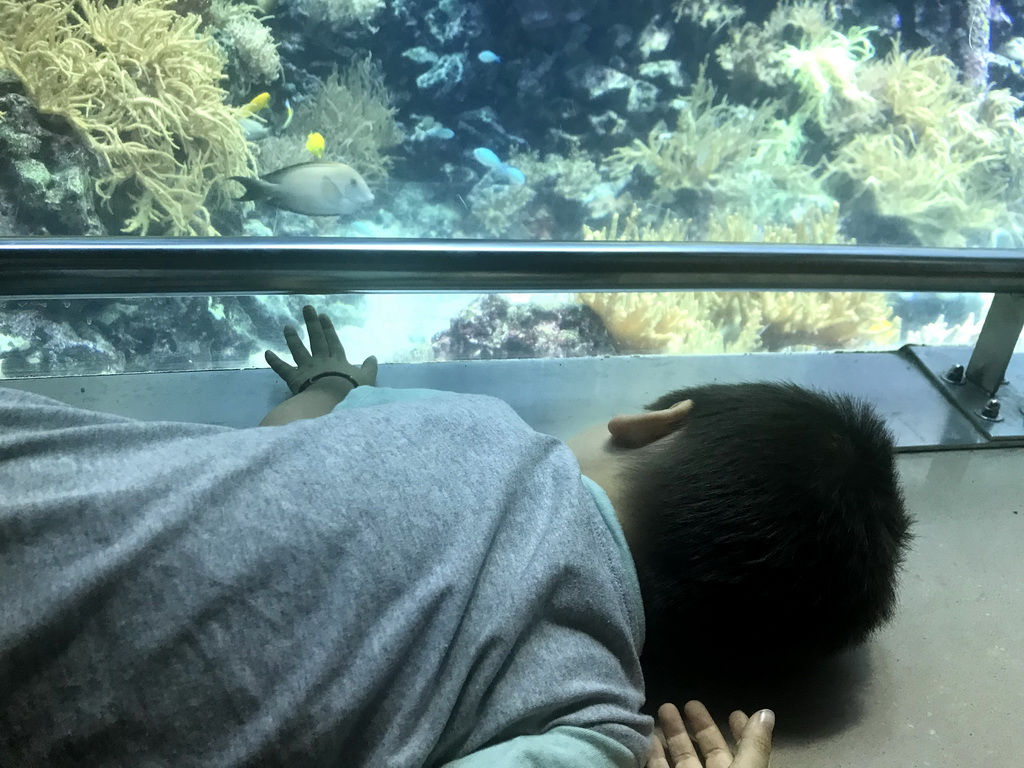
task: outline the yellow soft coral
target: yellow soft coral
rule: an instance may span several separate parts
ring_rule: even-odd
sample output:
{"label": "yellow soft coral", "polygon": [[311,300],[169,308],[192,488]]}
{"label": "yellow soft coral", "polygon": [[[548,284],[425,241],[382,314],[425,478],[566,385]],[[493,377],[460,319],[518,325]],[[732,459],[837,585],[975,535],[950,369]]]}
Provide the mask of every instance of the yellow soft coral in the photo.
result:
{"label": "yellow soft coral", "polygon": [[607,329],[623,352],[681,354],[719,354],[751,351],[759,347],[756,326],[748,325],[730,338],[727,330],[713,319],[720,301],[715,292],[645,293],[579,293],[579,300],[594,310],[602,319]]}
{"label": "yellow soft coral", "polygon": [[102,0],[0,0],[0,64],[17,75],[40,112],[64,117],[108,164],[107,173],[96,182],[97,192],[109,202],[116,196],[127,198],[133,211],[123,226],[124,232],[146,234],[153,230],[166,235],[215,235],[205,203],[220,181],[229,175],[249,175],[255,166],[237,119],[238,113],[225,105],[220,84],[223,62],[209,35],[199,32],[200,18],[194,15],[180,16],[172,10],[173,0],[128,0],[112,5]]}
{"label": "yellow soft coral", "polygon": [[773,101],[754,108],[729,104],[727,100],[714,105],[716,90],[706,74],[706,65],[702,65],[685,107],[680,110],[674,129],[670,130],[661,121],[650,131],[646,143],[636,139],[630,146],[617,148],[607,160],[613,178],[625,178],[638,166],[654,178],[660,191],[670,193],[681,189],[715,190],[745,161],[756,155],[762,143],[776,138],[781,123],[774,119],[780,105]]}
{"label": "yellow soft coral", "polygon": [[[598,313],[623,352],[714,354],[783,349],[830,349],[891,346],[899,342],[900,323],[882,294],[842,292],[703,291],[666,292],[579,294],[579,299]],[[757,225],[739,212],[728,212],[712,218],[708,227],[709,240],[725,242],[818,243],[853,243],[839,233],[838,205],[823,209],[811,207],[790,224]],[[604,230],[584,229],[584,239],[659,242],[688,240],[693,222],[665,217],[660,225],[642,224],[640,211],[636,208],[622,223],[616,215]]]}

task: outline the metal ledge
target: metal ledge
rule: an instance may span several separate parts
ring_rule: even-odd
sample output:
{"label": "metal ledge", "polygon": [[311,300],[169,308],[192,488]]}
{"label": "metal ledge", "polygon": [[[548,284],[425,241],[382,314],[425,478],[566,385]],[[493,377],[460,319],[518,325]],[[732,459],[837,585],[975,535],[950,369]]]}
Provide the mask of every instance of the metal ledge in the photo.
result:
{"label": "metal ledge", "polygon": [[[668,357],[630,357],[489,361],[382,365],[377,382],[382,386],[431,388],[492,395],[507,401],[534,429],[565,439],[585,427],[621,412],[634,412],[669,390],[711,382],[787,381],[822,390],[849,394],[872,402],[894,432],[901,452],[1024,445],[1023,438],[991,440],[933,384],[908,349],[890,353],[822,353]],[[287,388],[269,369],[95,376],[0,381],[0,385],[37,392],[77,406],[136,418],[223,424],[241,428],[255,426],[270,409],[289,395]]]}
{"label": "metal ledge", "polygon": [[1024,252],[997,250],[952,250],[813,245],[650,243],[581,243],[324,239],[136,238],[41,238],[30,240],[0,240],[0,296],[23,297],[267,293],[317,294],[380,291],[544,291],[717,289],[808,290],[891,290],[965,292],[1024,292]]}

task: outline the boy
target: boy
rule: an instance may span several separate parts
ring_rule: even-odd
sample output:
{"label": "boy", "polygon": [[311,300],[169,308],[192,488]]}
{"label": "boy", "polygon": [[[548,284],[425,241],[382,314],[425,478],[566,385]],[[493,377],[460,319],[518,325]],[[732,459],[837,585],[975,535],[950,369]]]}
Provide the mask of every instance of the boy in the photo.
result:
{"label": "boy", "polygon": [[[530,430],[506,405],[492,398],[425,391],[375,389],[376,360],[352,367],[328,319],[306,307],[311,355],[290,326],[284,330],[295,368],[268,352],[268,362],[296,394],[263,419],[268,430],[135,421],[72,409],[46,399],[10,392],[0,402],[0,586],[5,617],[0,630],[0,764],[35,765],[523,765],[640,766],[649,754],[652,719],[642,714],[644,675],[683,674],[688,654],[720,651],[787,655],[826,652],[860,640],[892,613],[895,577],[910,534],[893,472],[891,440],[868,408],[786,387],[669,393],[643,414],[612,419],[605,437],[589,431],[566,445]],[[725,605],[733,616],[693,634],[685,620]]]}

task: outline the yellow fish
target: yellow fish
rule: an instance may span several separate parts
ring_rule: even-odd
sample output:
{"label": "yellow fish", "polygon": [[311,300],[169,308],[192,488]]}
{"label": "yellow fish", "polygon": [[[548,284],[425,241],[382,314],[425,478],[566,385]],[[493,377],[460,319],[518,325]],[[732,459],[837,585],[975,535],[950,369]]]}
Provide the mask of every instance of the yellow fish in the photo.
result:
{"label": "yellow fish", "polygon": [[269,92],[264,92],[259,94],[255,97],[247,104],[243,107],[251,114],[254,114],[266,108],[269,104],[271,98]]}
{"label": "yellow fish", "polygon": [[325,146],[325,141],[322,135],[319,132],[309,133],[305,146],[306,150],[319,159],[323,157]]}

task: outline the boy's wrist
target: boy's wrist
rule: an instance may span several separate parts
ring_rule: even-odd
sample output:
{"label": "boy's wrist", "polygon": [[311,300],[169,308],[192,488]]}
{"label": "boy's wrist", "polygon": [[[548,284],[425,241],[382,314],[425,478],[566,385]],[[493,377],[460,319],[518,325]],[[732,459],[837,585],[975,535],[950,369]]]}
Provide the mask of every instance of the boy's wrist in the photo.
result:
{"label": "boy's wrist", "polygon": [[318,379],[309,384],[302,392],[314,391],[321,392],[329,395],[336,396],[339,401],[356,387],[348,378],[338,375],[328,375]]}

